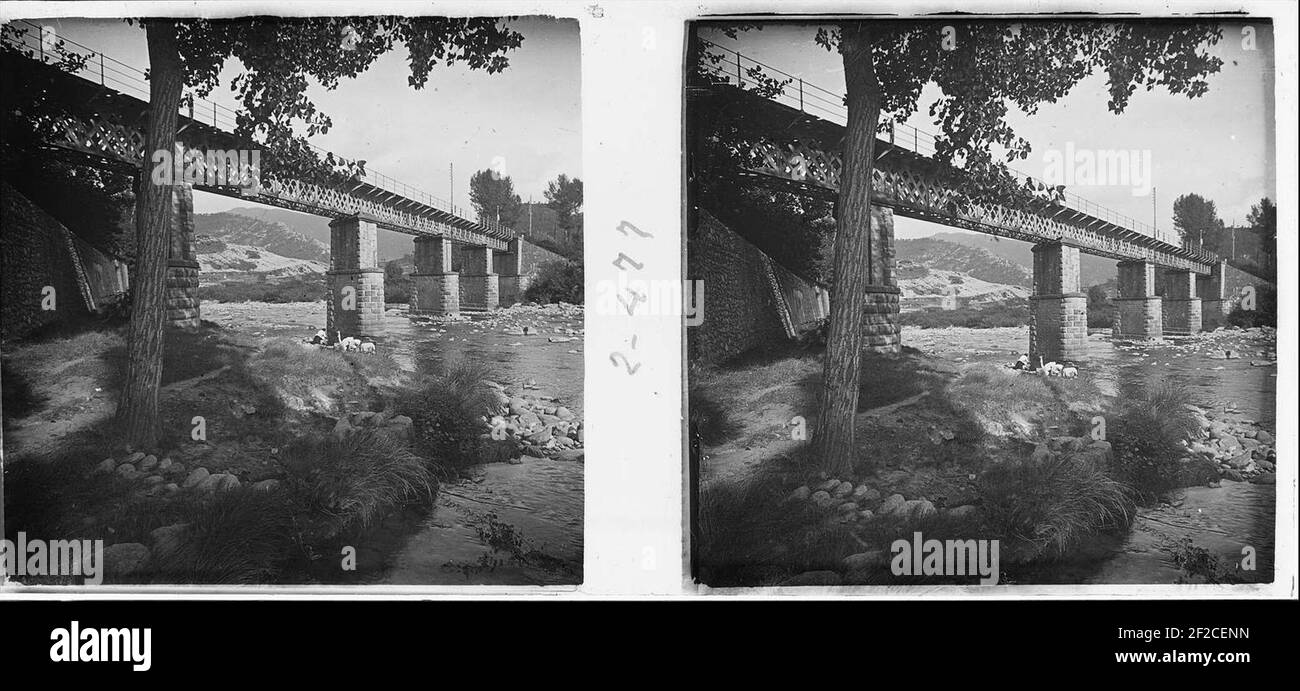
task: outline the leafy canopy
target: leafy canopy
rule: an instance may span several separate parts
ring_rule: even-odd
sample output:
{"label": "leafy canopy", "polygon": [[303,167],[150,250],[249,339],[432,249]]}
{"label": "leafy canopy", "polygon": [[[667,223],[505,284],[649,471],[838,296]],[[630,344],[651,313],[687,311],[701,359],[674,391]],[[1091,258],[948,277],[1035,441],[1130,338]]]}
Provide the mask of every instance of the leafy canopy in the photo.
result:
{"label": "leafy canopy", "polygon": [[356,77],[368,69],[379,57],[401,44],[408,50],[409,86],[422,90],[435,67],[461,64],[495,74],[509,66],[507,53],[521,46],[524,37],[495,18],[463,18],[371,16],[365,17],[264,17],[229,19],[190,19],[177,21],[177,37],[185,84],[204,98],[217,87],[221,70],[228,58],[238,59],[244,69],[229,84],[241,106],[235,134],[264,145],[275,157],[264,165],[264,174],[273,178],[280,170],[297,177],[320,180],[333,174],[351,177],[364,174],[364,161],[344,161],[316,155],[305,138],[329,132],[333,121],[306,96],[311,79],[331,91],[344,79]]}

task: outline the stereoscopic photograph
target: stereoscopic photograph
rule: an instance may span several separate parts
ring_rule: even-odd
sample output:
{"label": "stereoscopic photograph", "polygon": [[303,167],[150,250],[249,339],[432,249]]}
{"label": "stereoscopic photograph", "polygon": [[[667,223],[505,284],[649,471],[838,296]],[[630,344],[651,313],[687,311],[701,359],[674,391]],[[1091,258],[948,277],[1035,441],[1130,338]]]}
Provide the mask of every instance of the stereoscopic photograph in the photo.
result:
{"label": "stereoscopic photograph", "polygon": [[442,585],[577,585],[583,576],[583,208],[579,22],[545,17],[337,16],[246,18],[19,19],[3,23],[2,341],[4,574],[15,586]]}
{"label": "stereoscopic photograph", "polygon": [[965,17],[948,19],[711,20],[687,24],[685,79],[685,278],[704,284],[701,315],[686,327],[691,501],[688,532],[695,582],[712,587],[1262,584],[1274,581],[1277,343],[1277,246],[1273,31],[1269,20],[1006,19]]}

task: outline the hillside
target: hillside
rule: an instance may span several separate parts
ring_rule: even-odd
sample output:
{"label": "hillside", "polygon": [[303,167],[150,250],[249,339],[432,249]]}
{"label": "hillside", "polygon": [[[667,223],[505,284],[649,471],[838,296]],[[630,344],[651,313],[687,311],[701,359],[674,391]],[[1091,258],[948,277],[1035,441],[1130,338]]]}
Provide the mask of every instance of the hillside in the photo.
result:
{"label": "hillside", "polygon": [[214,243],[257,248],[285,258],[316,262],[329,263],[328,228],[324,242],[314,237],[298,232],[284,223],[276,220],[253,217],[234,212],[210,214],[195,214],[194,219],[196,236],[207,241],[210,248]]}
{"label": "hillside", "polygon": [[329,265],[320,261],[283,256],[258,246],[223,242],[207,236],[198,236],[196,240],[196,252],[200,267],[200,276],[207,280],[230,277],[231,273],[264,275],[269,278],[281,278],[314,274],[324,274]]}
{"label": "hillside", "polygon": [[[1025,268],[1032,282],[1032,244],[1028,243],[989,235],[974,233],[949,233],[937,233],[926,239],[943,241],[982,250],[993,256]],[[1115,278],[1117,271],[1115,260],[1080,253],[1080,287],[1084,290],[1093,285],[1100,284]],[[1031,282],[1027,282],[1022,285],[1030,286]]]}

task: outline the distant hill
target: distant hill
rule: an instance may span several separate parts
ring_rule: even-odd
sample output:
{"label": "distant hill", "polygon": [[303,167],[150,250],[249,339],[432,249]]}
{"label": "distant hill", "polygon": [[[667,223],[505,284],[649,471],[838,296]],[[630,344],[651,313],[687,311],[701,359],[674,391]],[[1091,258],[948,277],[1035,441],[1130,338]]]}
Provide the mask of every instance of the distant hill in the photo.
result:
{"label": "distant hill", "polygon": [[228,243],[214,239],[209,236],[196,237],[196,252],[200,267],[200,277],[206,282],[223,279],[236,278],[242,275],[257,276],[274,279],[325,273],[329,265],[319,261],[284,256],[256,246]]}
{"label": "distant hill", "polygon": [[1031,292],[1032,274],[1030,269],[978,247],[972,247],[931,237],[896,241],[895,246],[897,264],[896,277],[902,296],[902,307],[905,311],[927,308],[955,309],[960,306],[976,306],[1024,300]]}
{"label": "distant hill", "polygon": [[277,220],[253,217],[235,212],[226,212],[211,214],[195,214],[194,219],[196,237],[225,244],[254,247],[286,258],[328,263],[329,259],[328,233],[324,242],[314,237],[296,231],[290,226]]}
{"label": "distant hill", "polygon": [[[1032,244],[985,234],[953,233],[939,233],[925,239],[939,240],[980,249],[992,255],[1025,268],[1031,279],[1023,285],[1032,286]],[[1080,253],[1080,285],[1082,290],[1086,290],[1089,286],[1100,284],[1115,278],[1117,271],[1116,260]]]}

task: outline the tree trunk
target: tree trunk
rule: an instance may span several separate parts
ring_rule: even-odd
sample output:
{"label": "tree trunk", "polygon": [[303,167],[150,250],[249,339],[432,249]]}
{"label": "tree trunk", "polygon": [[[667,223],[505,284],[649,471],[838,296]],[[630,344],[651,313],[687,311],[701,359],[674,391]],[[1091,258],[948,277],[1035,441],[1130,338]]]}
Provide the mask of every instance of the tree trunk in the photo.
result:
{"label": "tree trunk", "polygon": [[158,400],[163,358],[166,278],[173,186],[153,184],[151,153],[160,150],[175,151],[177,123],[183,80],[174,22],[149,20],[145,24],[150,62],[150,110],[136,219],[136,274],[133,289],[127,347],[128,357],[126,376],[117,413],[119,427],[127,443],[139,448],[154,448],[158,438]]}
{"label": "tree trunk", "polygon": [[855,454],[854,422],[859,389],[863,313],[869,276],[871,174],[874,160],[875,135],[879,117],[880,91],[872,63],[869,31],[864,23],[853,23],[842,26],[840,48],[844,63],[848,100],[848,118],[843,155],[843,171],[837,203],[834,278],[824,368],[820,413],[814,435],[815,449],[827,473],[840,474],[852,468]]}

